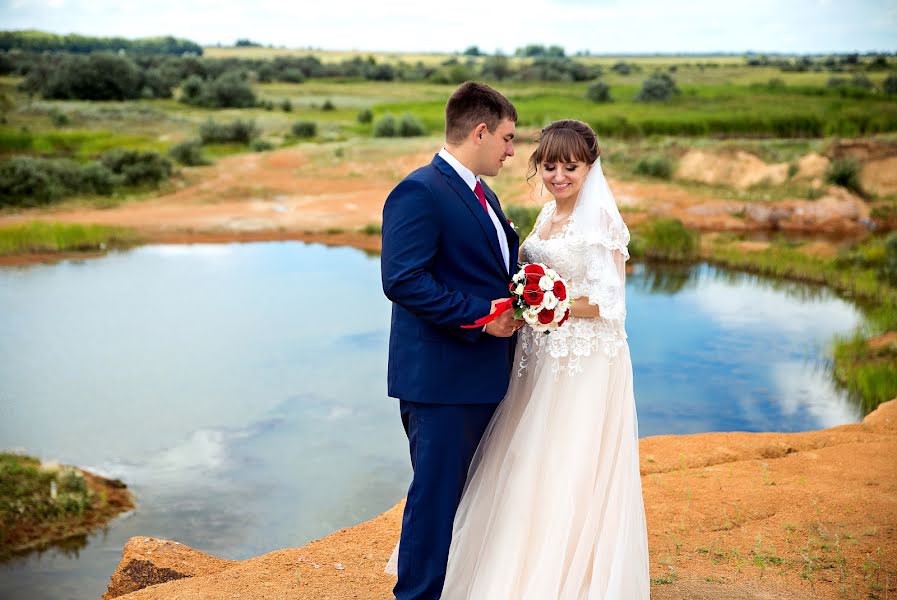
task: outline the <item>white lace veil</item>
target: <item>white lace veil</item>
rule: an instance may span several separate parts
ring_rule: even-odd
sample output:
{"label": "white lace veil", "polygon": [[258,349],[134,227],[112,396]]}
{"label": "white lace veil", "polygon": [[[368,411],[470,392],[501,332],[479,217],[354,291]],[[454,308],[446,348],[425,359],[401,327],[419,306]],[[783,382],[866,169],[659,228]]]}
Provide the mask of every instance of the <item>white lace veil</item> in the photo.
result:
{"label": "white lace veil", "polygon": [[598,243],[612,250],[616,250],[622,253],[626,261],[629,257],[627,246],[631,238],[628,229],[624,223],[602,169],[600,156],[593,164],[583,183],[572,214],[570,227],[574,234],[583,238],[591,244]]}

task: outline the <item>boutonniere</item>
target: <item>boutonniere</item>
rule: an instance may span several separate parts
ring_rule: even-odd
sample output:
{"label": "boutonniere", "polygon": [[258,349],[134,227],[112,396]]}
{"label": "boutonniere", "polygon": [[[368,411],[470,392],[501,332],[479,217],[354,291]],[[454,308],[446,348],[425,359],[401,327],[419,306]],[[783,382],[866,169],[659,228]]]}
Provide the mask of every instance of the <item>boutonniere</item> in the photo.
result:
{"label": "boutonniere", "polygon": [[507,219],[508,224],[515,232],[519,232],[518,227],[509,219]]}

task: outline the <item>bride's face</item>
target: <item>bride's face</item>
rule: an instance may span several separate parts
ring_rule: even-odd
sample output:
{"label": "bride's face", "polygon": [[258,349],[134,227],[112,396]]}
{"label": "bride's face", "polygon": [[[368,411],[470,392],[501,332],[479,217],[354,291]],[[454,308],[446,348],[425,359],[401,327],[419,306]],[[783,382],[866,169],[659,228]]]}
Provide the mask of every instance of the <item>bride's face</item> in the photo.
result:
{"label": "bride's face", "polygon": [[573,199],[577,197],[589,168],[584,161],[571,162],[542,163],[541,170],[543,182],[548,191],[553,195],[556,200],[563,201],[569,199]]}

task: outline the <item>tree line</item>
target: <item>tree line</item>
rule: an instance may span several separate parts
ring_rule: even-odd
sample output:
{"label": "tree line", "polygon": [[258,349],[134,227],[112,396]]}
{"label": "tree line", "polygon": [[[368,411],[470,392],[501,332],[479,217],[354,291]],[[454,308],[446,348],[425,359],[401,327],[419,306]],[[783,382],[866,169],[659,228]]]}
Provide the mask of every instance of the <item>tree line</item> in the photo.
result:
{"label": "tree line", "polygon": [[34,30],[27,31],[0,31],[0,51],[18,50],[36,52],[66,52],[84,54],[96,52],[125,52],[134,54],[203,55],[203,50],[200,45],[189,40],[167,36],[137,39],[128,39],[120,37],[94,37],[75,34],[60,35]]}

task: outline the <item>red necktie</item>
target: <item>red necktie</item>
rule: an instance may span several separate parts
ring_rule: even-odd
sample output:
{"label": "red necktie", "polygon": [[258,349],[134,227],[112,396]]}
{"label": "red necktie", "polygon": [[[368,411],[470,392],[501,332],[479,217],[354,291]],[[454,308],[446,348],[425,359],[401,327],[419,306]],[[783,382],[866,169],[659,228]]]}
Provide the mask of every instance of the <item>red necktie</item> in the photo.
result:
{"label": "red necktie", "polygon": [[474,191],[479,201],[483,208],[488,214],[488,210],[484,192],[481,182],[477,179],[474,189]]}

